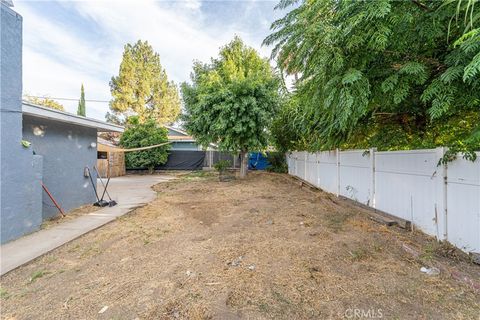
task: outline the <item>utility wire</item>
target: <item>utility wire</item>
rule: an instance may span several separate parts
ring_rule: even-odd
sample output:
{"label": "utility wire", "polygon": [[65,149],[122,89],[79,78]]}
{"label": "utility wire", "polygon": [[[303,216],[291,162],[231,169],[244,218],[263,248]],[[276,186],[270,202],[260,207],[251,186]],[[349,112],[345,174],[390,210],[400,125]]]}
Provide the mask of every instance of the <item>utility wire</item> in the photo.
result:
{"label": "utility wire", "polygon": [[[39,96],[27,95],[27,97],[30,97],[44,99],[59,100],[74,101],[78,101],[81,99],[69,98],[52,97],[46,96],[45,97]],[[89,99],[85,99],[86,102],[95,102],[104,103],[108,103],[111,101],[103,100]]]}

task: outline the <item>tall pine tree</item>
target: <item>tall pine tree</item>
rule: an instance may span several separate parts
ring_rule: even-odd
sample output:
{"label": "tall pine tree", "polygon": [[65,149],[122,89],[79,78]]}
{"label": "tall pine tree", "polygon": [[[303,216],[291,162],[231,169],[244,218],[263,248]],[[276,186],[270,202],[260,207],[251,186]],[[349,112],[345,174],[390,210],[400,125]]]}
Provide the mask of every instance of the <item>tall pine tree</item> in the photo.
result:
{"label": "tall pine tree", "polygon": [[159,54],[155,52],[150,44],[139,40],[134,44],[129,44],[125,45],[118,76],[113,76],[110,82],[110,87],[112,98],[110,105],[111,116],[126,118],[133,115],[138,115],[140,122],[144,122],[148,119],[153,118],[159,124],[171,123],[175,121],[180,112],[180,101],[177,87],[173,82],[168,80],[167,74],[160,62],[160,58]]}
{"label": "tall pine tree", "polygon": [[84,87],[82,83],[81,88],[81,94],[80,99],[78,105],[77,111],[77,115],[86,117],[85,95],[84,92]]}

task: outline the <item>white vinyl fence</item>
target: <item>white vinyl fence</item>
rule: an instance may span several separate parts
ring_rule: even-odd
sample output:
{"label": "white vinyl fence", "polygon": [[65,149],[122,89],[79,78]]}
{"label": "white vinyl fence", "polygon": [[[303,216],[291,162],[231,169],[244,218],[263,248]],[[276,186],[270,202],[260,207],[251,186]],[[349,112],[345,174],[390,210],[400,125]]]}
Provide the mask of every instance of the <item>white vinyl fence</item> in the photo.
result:
{"label": "white vinyl fence", "polygon": [[445,165],[438,165],[445,151],[443,147],[438,149],[378,152],[374,150],[328,151],[315,153],[293,152],[287,155],[288,169],[289,174],[296,176],[328,192],[343,196],[398,217],[411,221],[415,227],[441,240],[446,240],[467,252],[480,252],[480,151],[477,155],[479,159],[474,162],[463,159],[460,154],[457,159]]}

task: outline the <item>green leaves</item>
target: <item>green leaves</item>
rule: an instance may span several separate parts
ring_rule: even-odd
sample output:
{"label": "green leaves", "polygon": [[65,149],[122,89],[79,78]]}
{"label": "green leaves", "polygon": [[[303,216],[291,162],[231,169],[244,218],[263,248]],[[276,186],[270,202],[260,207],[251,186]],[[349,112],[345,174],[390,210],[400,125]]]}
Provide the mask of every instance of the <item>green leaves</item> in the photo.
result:
{"label": "green leaves", "polygon": [[22,98],[30,103],[42,106],[61,111],[65,111],[64,106],[56,101],[47,97],[43,97],[43,98],[26,95]]}
{"label": "green leaves", "polygon": [[[302,0],[286,15],[272,24],[272,33],[264,40],[264,44],[273,46],[272,55],[281,71],[298,79],[290,98],[295,99],[295,107],[285,107],[275,121],[275,128],[290,128],[286,131],[274,130],[279,139],[286,146],[311,150],[328,149],[340,146],[374,146],[380,148],[408,148],[414,146],[434,147],[439,144],[447,145],[457,143],[450,135],[454,127],[441,124],[448,123],[453,118],[479,111],[480,105],[480,20],[480,6],[475,5],[478,0],[410,1],[380,0],[371,1]],[[290,1],[283,1],[279,7],[289,6]],[[462,130],[461,139],[467,139],[468,134]],[[364,145],[368,142],[375,142],[377,145]],[[471,122],[476,117],[467,117]],[[422,144],[423,137],[428,143]]]}
{"label": "green leaves", "polygon": [[[121,137],[120,143],[123,147],[128,149],[140,147],[145,147],[160,144],[168,141],[168,130],[158,125],[155,119],[148,119],[142,123],[139,118],[140,117],[133,116],[128,118],[127,127]],[[129,152],[125,152],[126,164],[126,168],[139,169],[148,168],[151,172],[157,166],[166,163],[170,146],[166,145],[141,151]]]}
{"label": "green leaves", "polygon": [[[119,75],[111,78],[110,85],[111,94],[113,98],[110,103],[110,108],[114,116],[123,115],[125,118],[133,114],[139,116],[142,122],[150,118],[154,118],[159,124],[171,123],[175,121],[180,112],[180,102],[176,85],[168,79],[166,72],[161,65],[159,56],[147,42],[139,41],[133,45],[129,44],[125,45],[123,56],[119,71]],[[108,117],[112,118],[111,113]]]}
{"label": "green leaves", "polygon": [[261,58],[255,50],[244,45],[240,38],[236,37],[233,41],[221,49],[218,58],[213,58],[210,64],[194,63],[191,79],[191,84],[183,83],[181,89],[185,107],[183,118],[185,127],[205,148],[211,143],[217,144],[220,149],[232,152],[263,149],[267,144],[267,134],[266,129],[270,123],[278,104],[278,80],[270,66],[267,60]]}
{"label": "green leaves", "polygon": [[480,52],[478,52],[471,61],[464,69],[463,82],[472,81],[477,77],[480,76]]}
{"label": "green leaves", "polygon": [[85,97],[84,88],[83,83],[81,86],[81,93],[79,103],[78,102],[77,115],[79,115],[85,117],[86,115]]}

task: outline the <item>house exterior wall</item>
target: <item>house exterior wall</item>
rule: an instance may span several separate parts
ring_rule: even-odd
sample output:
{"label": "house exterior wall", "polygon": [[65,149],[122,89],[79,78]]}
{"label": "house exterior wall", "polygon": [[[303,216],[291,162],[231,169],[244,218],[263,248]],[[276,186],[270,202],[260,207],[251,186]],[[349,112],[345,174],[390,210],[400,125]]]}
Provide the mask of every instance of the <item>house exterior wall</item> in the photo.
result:
{"label": "house exterior wall", "polygon": [[168,132],[168,136],[185,136],[185,134],[182,134],[182,133],[175,130],[170,129],[172,128],[167,128]]}
{"label": "house exterior wall", "polygon": [[192,151],[197,151],[202,150],[198,145],[197,143],[193,142],[173,142],[171,145],[171,151],[187,150]]}
{"label": "house exterior wall", "polygon": [[22,17],[1,3],[1,32],[0,87],[0,159],[1,163],[0,186],[0,230],[2,244],[38,229],[42,221],[41,210],[41,197],[42,191],[41,187],[42,159],[38,156],[33,156],[31,148],[25,148],[21,146],[22,134],[22,106],[21,102],[22,88]]}
{"label": "house exterior wall", "polygon": [[[29,141],[35,154],[43,156],[43,182],[63,209],[67,211],[85,204],[90,204],[96,201],[94,191],[89,178],[84,176],[85,167],[88,166],[92,172],[93,180],[96,184],[96,175],[93,168],[97,161],[97,148],[90,145],[97,142],[97,129],[90,128],[24,115],[23,120],[23,138]],[[47,194],[43,193],[43,220],[58,214],[58,210],[53,205]]]}

